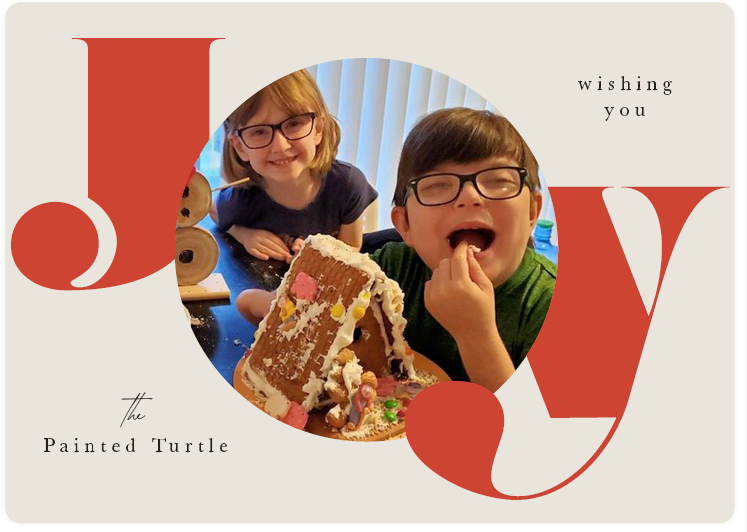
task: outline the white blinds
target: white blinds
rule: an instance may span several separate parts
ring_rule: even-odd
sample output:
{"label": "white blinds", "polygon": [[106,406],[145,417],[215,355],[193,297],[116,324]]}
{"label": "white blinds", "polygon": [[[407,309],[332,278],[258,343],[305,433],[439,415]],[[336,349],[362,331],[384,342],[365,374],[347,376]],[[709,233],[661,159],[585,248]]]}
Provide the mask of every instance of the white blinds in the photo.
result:
{"label": "white blinds", "polygon": [[[439,108],[462,106],[500,112],[481,96],[453,78],[421,66],[399,61],[383,59],[347,59],[324,63],[307,68],[316,81],[332,114],[338,118],[343,134],[337,158],[351,163],[360,168],[379,193],[379,199],[366,211],[364,232],[391,227],[390,215],[391,203],[396,182],[396,171],[403,141],[415,121],[425,113]],[[199,163],[217,164],[223,139],[220,129],[207,145]],[[546,205],[543,209],[543,217],[554,216],[543,178],[543,191]]]}

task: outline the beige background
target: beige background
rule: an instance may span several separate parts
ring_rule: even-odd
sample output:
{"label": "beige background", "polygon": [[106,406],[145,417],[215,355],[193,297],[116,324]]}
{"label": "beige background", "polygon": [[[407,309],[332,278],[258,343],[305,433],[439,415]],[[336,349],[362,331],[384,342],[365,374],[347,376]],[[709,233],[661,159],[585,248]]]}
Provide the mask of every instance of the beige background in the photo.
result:
{"label": "beige background", "polygon": [[[18,272],[7,249],[7,513],[16,521],[724,521],[732,514],[734,490],[733,188],[710,195],[691,216],[675,249],[663,285],[626,416],[607,450],[584,475],[554,495],[520,503],[483,498],[446,482],[426,468],[403,441],[365,445],[324,440],[284,427],[253,408],[227,385],[205,357],[184,320],[172,266],[131,285],[98,291],[56,292],[32,284]],[[281,75],[308,65],[346,57],[385,57],[418,63],[454,77],[487,98],[511,120],[533,149],[551,186],[655,185],[734,186],[733,12],[724,5],[687,4],[649,5],[283,5],[67,5],[19,4],[7,11],[7,242],[22,213],[44,201],[84,202],[86,187],[86,48],[76,37],[224,37],[211,50],[211,129],[245,97]],[[639,245],[652,220],[636,198],[619,198],[614,222],[626,230],[625,249],[643,279],[656,246]],[[578,79],[594,80],[614,78],[673,80],[671,95],[613,91],[579,91]],[[69,442],[137,441],[137,453],[43,454],[43,437]],[[528,363],[498,395],[519,419],[538,394]],[[228,454],[153,454],[151,437],[183,442],[228,442]],[[121,399],[145,390],[154,400],[141,407],[147,418],[118,428],[125,409]],[[512,474],[539,485],[550,481],[552,464],[519,456],[525,466]],[[345,486],[369,469],[369,495],[362,511]],[[647,117],[606,117],[603,106],[645,105]],[[40,125],[55,125],[62,134],[40,152],[34,139]],[[310,35],[305,46],[290,46],[278,37],[278,29]],[[553,441],[568,457],[590,434]],[[247,54],[248,46],[266,38],[262,54]],[[144,150],[159,132],[143,131]],[[123,164],[132,161],[133,154],[120,154]],[[404,478],[407,490],[393,489]]]}

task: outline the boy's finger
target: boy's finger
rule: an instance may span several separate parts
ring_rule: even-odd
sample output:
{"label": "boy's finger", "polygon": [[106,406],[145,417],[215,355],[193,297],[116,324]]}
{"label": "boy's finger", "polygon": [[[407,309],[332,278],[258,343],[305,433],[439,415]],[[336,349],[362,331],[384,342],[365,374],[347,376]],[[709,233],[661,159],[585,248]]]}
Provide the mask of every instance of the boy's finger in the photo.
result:
{"label": "boy's finger", "polygon": [[475,250],[469,249],[467,256],[467,262],[469,270],[469,277],[474,282],[483,290],[492,290],[493,288],[492,283],[483,270],[475,256],[474,251]]}
{"label": "boy's finger", "polygon": [[469,244],[465,241],[463,241],[458,244],[453,253],[451,261],[451,276],[452,280],[467,280],[469,277],[469,268],[467,262],[467,255]]}

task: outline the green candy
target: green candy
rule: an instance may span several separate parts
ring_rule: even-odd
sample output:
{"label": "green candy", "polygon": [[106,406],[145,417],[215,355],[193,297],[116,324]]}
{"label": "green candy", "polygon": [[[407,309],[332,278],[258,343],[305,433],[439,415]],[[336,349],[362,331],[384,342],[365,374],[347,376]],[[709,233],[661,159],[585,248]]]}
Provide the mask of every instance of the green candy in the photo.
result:
{"label": "green candy", "polygon": [[384,415],[386,419],[390,422],[394,422],[398,419],[397,418],[396,414],[390,411],[386,411]]}
{"label": "green candy", "polygon": [[398,405],[397,401],[393,400],[387,400],[384,404],[386,408],[390,409],[395,407]]}

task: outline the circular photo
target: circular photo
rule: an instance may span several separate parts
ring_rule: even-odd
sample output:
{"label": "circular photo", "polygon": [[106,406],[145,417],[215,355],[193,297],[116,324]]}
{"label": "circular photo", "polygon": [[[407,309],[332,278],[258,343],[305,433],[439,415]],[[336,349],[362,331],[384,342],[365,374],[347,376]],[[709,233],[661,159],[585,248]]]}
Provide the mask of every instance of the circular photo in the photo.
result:
{"label": "circular photo", "polygon": [[204,352],[226,381],[255,406],[285,424],[320,436],[353,441],[380,441],[405,437],[408,406],[422,390],[445,381],[472,381],[494,392],[516,371],[537,338],[549,308],[557,273],[558,247],[551,199],[534,155],[511,123],[481,96],[448,76],[421,66],[385,59],[352,59],[320,64],[282,77],[251,96],[234,110],[206,145],[183,192],[176,228],[175,265],[185,313]]}

